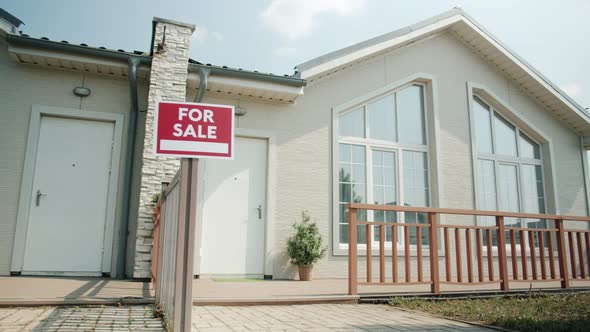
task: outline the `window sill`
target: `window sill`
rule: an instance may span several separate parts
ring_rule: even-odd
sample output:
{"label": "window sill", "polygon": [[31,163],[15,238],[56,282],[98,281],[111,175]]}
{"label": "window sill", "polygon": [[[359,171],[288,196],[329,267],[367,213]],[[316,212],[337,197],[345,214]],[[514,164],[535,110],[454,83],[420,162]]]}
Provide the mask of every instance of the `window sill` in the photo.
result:
{"label": "window sill", "polygon": [[[337,247],[339,248],[334,248],[332,252],[333,256],[348,256],[348,247]],[[405,250],[403,247],[399,248],[398,246],[397,253],[397,257],[405,257]],[[357,257],[366,257],[366,250],[358,248],[357,251]],[[424,245],[422,248],[422,255],[427,256],[430,254],[429,247]],[[418,250],[415,248],[410,248],[410,257],[418,257]],[[379,249],[371,249],[371,255],[374,257],[379,257]],[[391,248],[385,248],[385,257],[391,257],[392,252]],[[439,248],[439,257],[443,257]]]}

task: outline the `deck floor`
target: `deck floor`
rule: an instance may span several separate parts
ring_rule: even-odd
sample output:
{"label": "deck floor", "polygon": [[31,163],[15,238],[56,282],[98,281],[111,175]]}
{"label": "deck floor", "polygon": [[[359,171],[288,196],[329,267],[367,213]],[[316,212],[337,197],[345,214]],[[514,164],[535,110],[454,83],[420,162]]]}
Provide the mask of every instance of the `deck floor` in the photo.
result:
{"label": "deck floor", "polygon": [[[229,281],[216,281],[212,279],[198,279],[193,282],[193,298],[276,298],[309,296],[310,297],[333,296],[343,296],[348,294],[348,279],[318,279],[305,282],[293,280],[271,280],[249,281],[237,281],[233,279]],[[430,292],[430,285],[384,285],[358,286],[359,295],[364,296],[387,294],[417,294]],[[494,284],[472,285],[441,285],[441,292],[477,292],[500,291],[499,283]],[[510,283],[511,290],[525,290],[556,289],[560,287],[560,282],[555,282],[523,281]],[[590,280],[586,281],[571,281],[571,287],[590,287]]]}
{"label": "deck floor", "polygon": [[[20,302],[74,302],[86,303],[128,300],[130,304],[134,300],[148,302],[152,301],[154,293],[147,282],[101,278],[67,278],[45,277],[0,277],[0,304],[7,305]],[[217,301],[242,300],[264,300],[268,303],[275,301],[294,299],[312,300],[343,298],[347,297],[347,279],[318,279],[307,282],[288,280],[248,280],[242,281],[235,279],[224,281],[220,279],[199,279],[193,281],[193,300],[205,303]],[[429,285],[396,285],[392,286],[359,286],[359,295],[364,296],[387,294],[416,294],[429,292]],[[441,285],[442,292],[464,292],[473,293],[487,291],[500,291],[496,283],[486,285]],[[523,282],[511,283],[511,290],[537,290],[545,288],[559,288],[559,282]],[[590,281],[572,281],[571,286],[590,288]]]}

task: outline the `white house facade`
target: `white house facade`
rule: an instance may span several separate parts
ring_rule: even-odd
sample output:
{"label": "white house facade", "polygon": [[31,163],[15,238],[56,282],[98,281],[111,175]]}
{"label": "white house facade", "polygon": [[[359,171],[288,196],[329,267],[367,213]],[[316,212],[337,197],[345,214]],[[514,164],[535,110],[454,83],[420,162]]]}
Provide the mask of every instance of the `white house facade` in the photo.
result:
{"label": "white house facade", "polygon": [[[281,76],[202,64],[188,58],[193,25],[155,18],[150,53],[116,51],[28,37],[10,28],[3,28],[0,40],[0,71],[5,79],[0,84],[0,156],[0,189],[4,213],[0,215],[0,275],[78,275],[149,278],[153,225],[153,197],[176,172],[179,161],[152,156],[153,107],[158,100],[193,101],[236,106],[234,161],[205,159],[199,163],[198,208],[194,275],[199,277],[226,276],[290,279],[296,276],[286,253],[286,242],[303,210],[316,220],[329,250],[325,258],[315,266],[315,277],[346,277],[347,271],[348,225],[347,202],[379,204],[575,215],[586,216],[589,211],[587,150],[590,146],[590,117],[584,109],[462,11],[455,8],[436,17],[298,65],[293,76]],[[383,222],[426,223],[424,215],[370,212],[358,218]],[[489,219],[446,217],[456,223],[485,225]],[[4,15],[5,26],[18,28],[20,20]],[[389,251],[404,240],[386,235]],[[359,227],[359,248],[362,252],[366,236]],[[528,222],[528,228],[544,224],[541,220]],[[412,234],[409,244],[414,247],[418,239]]]}

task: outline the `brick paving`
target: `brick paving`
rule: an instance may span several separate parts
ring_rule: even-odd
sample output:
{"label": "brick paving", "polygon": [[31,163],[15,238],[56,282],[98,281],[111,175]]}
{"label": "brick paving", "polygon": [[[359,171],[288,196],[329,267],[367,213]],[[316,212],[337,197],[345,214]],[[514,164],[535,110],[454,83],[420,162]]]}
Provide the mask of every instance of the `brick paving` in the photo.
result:
{"label": "brick paving", "polygon": [[0,308],[0,331],[4,332],[29,331],[164,331],[161,320],[153,317],[153,311],[151,306],[93,306],[91,307],[34,307]]}
{"label": "brick paving", "polygon": [[384,305],[334,304],[318,304],[314,305],[264,306],[239,306],[235,307],[209,306],[193,306],[193,326],[192,331],[463,331],[476,332],[493,331],[486,328],[449,320],[403,311]]}

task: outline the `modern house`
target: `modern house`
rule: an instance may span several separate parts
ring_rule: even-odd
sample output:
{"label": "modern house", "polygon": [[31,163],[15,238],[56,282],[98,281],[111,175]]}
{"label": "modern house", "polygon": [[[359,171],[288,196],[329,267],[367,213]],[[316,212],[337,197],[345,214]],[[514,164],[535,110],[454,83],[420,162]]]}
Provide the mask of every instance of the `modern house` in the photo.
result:
{"label": "modern house", "polygon": [[[194,25],[154,18],[150,52],[129,52],[31,37],[17,31],[22,21],[0,10],[0,142],[0,275],[71,275],[149,278],[153,225],[153,197],[175,173],[180,163],[175,159],[152,156],[153,109],[157,100],[198,101],[236,106],[235,160],[208,160],[200,161],[199,206],[194,273],[200,277],[220,275],[263,277],[286,279],[296,276],[286,254],[286,241],[303,210],[309,211],[329,245],[328,255],[315,268],[316,277],[345,277],[347,272],[348,222],[346,206],[348,202],[577,215],[589,215],[587,150],[590,146],[590,115],[577,103],[460,9],[453,9],[438,16],[300,64],[291,77],[203,64],[189,58],[190,39]],[[423,214],[371,213],[358,218],[384,222],[426,223]],[[454,223],[487,224],[489,219],[453,218]],[[388,251],[405,241],[387,234]],[[363,245],[365,228],[359,228],[359,247]],[[532,221],[527,227],[536,227],[546,221]],[[416,245],[416,234],[411,234],[410,245]]]}

